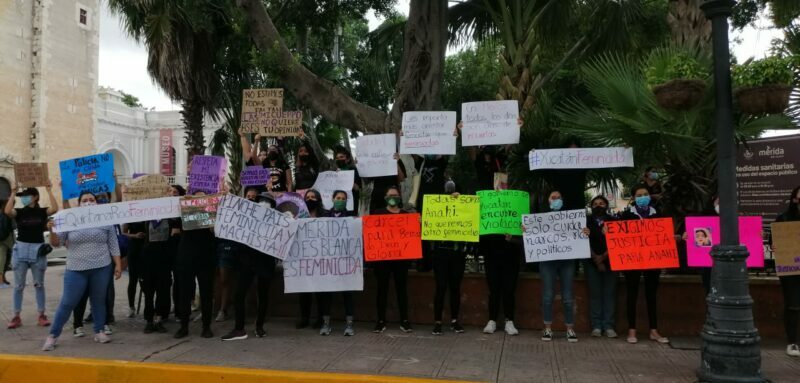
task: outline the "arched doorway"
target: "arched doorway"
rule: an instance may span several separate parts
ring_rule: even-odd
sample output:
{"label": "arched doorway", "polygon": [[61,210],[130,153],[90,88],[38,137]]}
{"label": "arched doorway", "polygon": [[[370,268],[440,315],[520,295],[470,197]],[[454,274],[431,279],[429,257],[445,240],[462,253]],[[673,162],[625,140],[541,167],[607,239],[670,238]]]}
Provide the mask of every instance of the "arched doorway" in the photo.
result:
{"label": "arched doorway", "polygon": [[5,178],[4,177],[0,177],[0,200],[6,200],[10,198],[11,196],[11,185],[9,181]]}
{"label": "arched doorway", "polygon": [[110,149],[105,152],[111,154],[113,158],[114,164],[114,169],[119,177],[127,177],[131,175],[131,170],[129,166],[128,162],[123,154],[119,150],[115,149]]}

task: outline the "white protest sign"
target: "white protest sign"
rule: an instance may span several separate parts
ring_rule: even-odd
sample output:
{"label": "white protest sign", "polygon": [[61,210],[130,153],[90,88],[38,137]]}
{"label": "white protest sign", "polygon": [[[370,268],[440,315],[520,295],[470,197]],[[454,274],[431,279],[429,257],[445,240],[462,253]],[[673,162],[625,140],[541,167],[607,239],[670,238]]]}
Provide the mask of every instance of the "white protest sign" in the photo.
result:
{"label": "white protest sign", "polygon": [[332,199],[333,193],[337,190],[341,190],[347,192],[348,197],[347,202],[347,210],[354,210],[352,189],[354,184],[354,171],[351,170],[343,171],[328,171],[319,173],[313,188],[321,193],[323,207],[327,210],[332,209],[333,205]]}
{"label": "white protest sign", "polygon": [[163,198],[122,202],[107,204],[78,207],[62,210],[53,216],[54,229],[56,233],[135,222],[166,219],[180,217],[181,211],[179,197],[165,197]]}
{"label": "white protest sign", "polygon": [[403,134],[400,139],[400,154],[435,155],[456,155],[456,138],[455,131],[457,123],[456,112],[446,111],[439,112],[403,112],[402,129]]}
{"label": "white protest sign", "polygon": [[356,139],[356,152],[357,168],[361,177],[370,177],[393,176],[397,176],[397,161],[394,157],[397,152],[396,145],[396,138],[394,134],[380,134],[376,135],[367,135],[361,136]]}
{"label": "white protest sign", "polygon": [[518,102],[514,100],[505,101],[470,102],[462,104],[462,146],[476,146],[510,144],[518,144],[520,137]]}
{"label": "white protest sign", "polygon": [[560,211],[547,213],[523,215],[523,225],[525,230],[523,234],[524,248],[527,262],[540,262],[545,261],[590,258],[590,248],[588,236],[583,234],[582,230],[586,225],[586,210],[576,210]]}
{"label": "white protest sign", "polygon": [[282,260],[286,258],[296,235],[297,221],[289,216],[274,209],[268,208],[234,195],[228,194],[219,202],[214,230],[216,238],[231,240],[248,246],[261,252]]}
{"label": "white protest sign", "polygon": [[363,291],[363,270],[362,223],[360,218],[346,217],[342,218],[316,218],[300,219],[297,228],[297,235],[288,257],[283,264],[285,293],[310,292]]}
{"label": "white protest sign", "polygon": [[530,170],[547,169],[590,169],[601,168],[634,167],[633,148],[615,147],[610,148],[578,148],[531,150],[529,153],[529,164]]}

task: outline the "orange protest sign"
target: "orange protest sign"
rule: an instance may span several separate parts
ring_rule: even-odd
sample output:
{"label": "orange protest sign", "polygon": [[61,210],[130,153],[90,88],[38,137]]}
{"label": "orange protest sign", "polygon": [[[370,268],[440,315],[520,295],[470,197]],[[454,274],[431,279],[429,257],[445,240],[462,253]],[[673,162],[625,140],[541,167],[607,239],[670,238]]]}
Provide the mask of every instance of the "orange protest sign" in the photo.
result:
{"label": "orange protest sign", "polygon": [[660,219],[628,220],[606,222],[607,232],[606,236],[609,259],[613,271],[671,268],[679,267],[679,259],[674,234],[672,218],[662,218]]}
{"label": "orange protest sign", "polygon": [[420,214],[387,214],[385,215],[371,215],[363,217],[363,236],[366,261],[410,260],[422,258],[422,252]]}

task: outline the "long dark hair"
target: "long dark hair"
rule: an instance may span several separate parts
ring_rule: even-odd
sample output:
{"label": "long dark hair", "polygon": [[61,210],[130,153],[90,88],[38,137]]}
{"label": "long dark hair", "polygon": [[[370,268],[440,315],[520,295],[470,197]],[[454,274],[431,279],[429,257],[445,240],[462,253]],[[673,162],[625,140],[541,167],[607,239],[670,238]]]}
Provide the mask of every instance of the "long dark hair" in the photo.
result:
{"label": "long dark hair", "polygon": [[185,196],[186,194],[186,190],[183,186],[176,184],[174,184],[170,186],[178,191],[180,197],[181,196]]}
{"label": "long dark hair", "polygon": [[[310,168],[316,172],[319,168],[319,161],[313,149],[309,143],[303,142],[298,148],[298,154],[300,149],[301,148],[305,148],[309,156],[308,161],[304,161],[304,166]],[[299,153],[297,159],[299,162]]]}
{"label": "long dark hair", "polygon": [[794,188],[790,197],[788,207],[785,213],[788,219],[793,220],[800,218],[800,208],[798,208],[799,203],[794,201],[797,195],[800,190],[800,185]]}

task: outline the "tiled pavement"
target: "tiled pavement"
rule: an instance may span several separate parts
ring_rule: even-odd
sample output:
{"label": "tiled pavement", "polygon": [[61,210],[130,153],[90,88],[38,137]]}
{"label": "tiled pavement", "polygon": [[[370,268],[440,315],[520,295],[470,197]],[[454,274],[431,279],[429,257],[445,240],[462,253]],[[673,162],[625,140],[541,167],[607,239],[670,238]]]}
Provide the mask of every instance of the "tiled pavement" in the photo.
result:
{"label": "tiled pavement", "polygon": [[[370,333],[370,323],[358,323],[356,336],[347,338],[341,335],[341,323],[336,323],[333,336],[321,337],[312,330],[295,330],[291,319],[274,319],[267,323],[268,337],[261,339],[253,337],[243,341],[223,342],[218,339],[199,339],[199,323],[193,323],[189,338],[174,340],[171,334],[142,335],[143,319],[118,319],[111,345],[94,344],[90,337],[79,339],[72,338],[70,324],[66,327],[58,348],[51,355],[136,361],[215,365],[271,369],[360,373],[498,382],[694,382],[699,359],[699,339],[675,339],[672,346],[646,341],[631,346],[620,339],[594,339],[583,333],[578,343],[568,344],[561,332],[555,341],[546,344],[539,339],[539,331],[524,331],[512,338],[503,334],[483,335],[478,328],[468,328],[465,334],[446,333],[442,336],[432,337],[429,325],[416,325],[414,334],[402,334],[395,324],[382,334]],[[39,349],[48,330],[34,326],[34,289],[26,288],[24,326],[17,330],[0,330],[0,353],[41,355]],[[785,356],[782,345],[777,339],[764,342],[762,355],[764,375],[774,382],[800,382],[800,360]],[[48,269],[48,311],[52,314],[60,298],[63,265]],[[0,321],[8,321],[11,310],[12,289],[1,289],[0,294]],[[219,336],[231,328],[232,321],[213,324],[215,335]],[[125,276],[117,283],[118,303],[124,302]],[[119,304],[117,318],[124,318],[123,304]],[[177,323],[170,323],[169,330],[177,330]]]}

